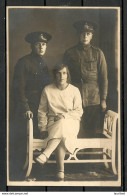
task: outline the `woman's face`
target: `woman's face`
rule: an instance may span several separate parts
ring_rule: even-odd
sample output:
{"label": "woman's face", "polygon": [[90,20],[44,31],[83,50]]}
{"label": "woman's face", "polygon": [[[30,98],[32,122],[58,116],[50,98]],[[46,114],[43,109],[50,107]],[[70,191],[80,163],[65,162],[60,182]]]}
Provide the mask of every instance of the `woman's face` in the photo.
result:
{"label": "woman's face", "polygon": [[83,45],[87,45],[90,44],[91,40],[93,36],[92,32],[82,32],[80,35],[80,41]]}
{"label": "woman's face", "polygon": [[58,85],[62,85],[67,84],[67,80],[68,76],[66,67],[62,68],[64,69],[59,70],[56,74],[56,81]]}
{"label": "woman's face", "polygon": [[45,42],[36,42],[34,45],[34,52],[39,55],[42,56],[44,55],[46,51],[47,45]]}

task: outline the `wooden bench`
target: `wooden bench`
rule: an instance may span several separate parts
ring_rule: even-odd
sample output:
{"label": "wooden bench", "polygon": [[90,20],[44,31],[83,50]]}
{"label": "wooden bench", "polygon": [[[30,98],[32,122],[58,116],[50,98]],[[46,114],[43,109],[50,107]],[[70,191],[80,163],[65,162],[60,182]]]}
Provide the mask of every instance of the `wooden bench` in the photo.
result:
{"label": "wooden bench", "polygon": [[[115,160],[116,162],[116,144],[117,146],[116,140],[116,136],[117,124],[118,114],[110,110],[108,110],[106,114],[105,113],[103,133],[104,137],[102,138],[78,138],[76,143],[76,149],[74,153],[75,154],[68,154],[68,156],[64,162],[67,163],[98,163],[102,162],[105,164],[106,168],[109,168],[109,163],[111,163],[113,172],[115,174],[117,174],[116,165]],[[44,146],[43,143],[44,141],[40,139],[34,139],[33,136],[33,123],[32,119],[31,119],[27,121],[27,152],[26,161],[24,167],[25,170],[27,168],[26,178],[27,176],[28,178],[31,172],[33,163],[35,163],[33,159],[34,154],[36,154],[36,151],[41,151]],[[101,154],[103,158],[91,159],[81,159],[79,158],[79,154],[84,154],[82,155],[89,154]],[[89,149],[88,148],[96,149],[100,149],[98,152],[97,150],[90,152],[85,152],[85,149]],[[56,161],[48,159],[49,164]]]}

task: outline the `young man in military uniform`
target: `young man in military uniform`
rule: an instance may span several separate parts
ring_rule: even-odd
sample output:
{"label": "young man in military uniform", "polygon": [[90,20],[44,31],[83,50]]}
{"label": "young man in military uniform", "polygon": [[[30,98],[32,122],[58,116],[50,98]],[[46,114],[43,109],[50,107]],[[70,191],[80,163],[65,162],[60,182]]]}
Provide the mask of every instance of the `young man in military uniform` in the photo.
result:
{"label": "young man in military uniform", "polygon": [[79,21],[74,23],[74,27],[75,27],[78,33],[79,39],[79,43],[75,46],[67,50],[64,55],[64,59],[63,60],[66,65],[68,65],[71,74],[72,80],[72,84],[76,85],[81,91],[83,103],[84,110],[84,114],[82,120],[84,132],[84,136],[87,137],[95,137],[97,136],[97,132],[100,131],[101,126],[101,122],[100,118],[103,113],[106,109],[106,105],[107,89],[108,85],[107,72],[107,66],[105,58],[103,53],[100,49],[95,47],[91,45],[91,41],[93,36],[93,34],[96,28],[96,24],[88,21]]}
{"label": "young man in military uniform", "polygon": [[26,149],[26,118],[28,119],[33,118],[34,132],[34,136],[36,139],[39,135],[37,113],[41,95],[43,88],[51,82],[51,80],[46,62],[44,61],[43,57],[46,51],[48,41],[51,39],[51,35],[45,32],[32,32],[25,37],[25,40],[29,43],[30,43],[32,51],[31,53],[21,58],[17,63],[15,67],[14,76],[13,82],[12,97],[14,104],[13,110],[14,118],[13,122],[14,126],[13,125],[14,129],[12,132],[14,132],[12,140],[14,139],[14,142],[12,143],[17,151],[16,153],[18,162],[20,161],[24,162],[24,156]]}

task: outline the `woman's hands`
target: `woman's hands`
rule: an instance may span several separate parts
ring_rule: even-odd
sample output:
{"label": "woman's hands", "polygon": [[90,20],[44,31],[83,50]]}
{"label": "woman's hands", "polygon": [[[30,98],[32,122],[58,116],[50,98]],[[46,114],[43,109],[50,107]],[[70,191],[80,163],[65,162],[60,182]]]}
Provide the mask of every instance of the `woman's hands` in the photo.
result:
{"label": "woman's hands", "polygon": [[60,113],[58,113],[57,116],[54,117],[54,122],[55,122],[59,120],[64,118],[64,116]]}

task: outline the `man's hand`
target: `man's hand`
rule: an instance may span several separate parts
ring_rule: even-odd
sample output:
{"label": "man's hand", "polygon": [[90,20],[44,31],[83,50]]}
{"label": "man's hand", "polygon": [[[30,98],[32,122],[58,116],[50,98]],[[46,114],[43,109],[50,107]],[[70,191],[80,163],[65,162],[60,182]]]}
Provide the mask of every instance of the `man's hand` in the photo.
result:
{"label": "man's hand", "polygon": [[25,118],[29,120],[30,120],[30,117],[32,120],[33,116],[33,113],[31,111],[27,111],[24,115]]}
{"label": "man's hand", "polygon": [[101,104],[102,111],[103,113],[106,109],[107,105],[106,106],[106,102],[107,101],[103,100],[102,99]]}
{"label": "man's hand", "polygon": [[64,116],[60,113],[58,113],[58,115],[54,117],[54,120],[55,122],[59,120],[64,118]]}
{"label": "man's hand", "polygon": [[40,134],[40,138],[42,139],[46,139],[48,136],[48,132],[46,131],[41,131]]}

